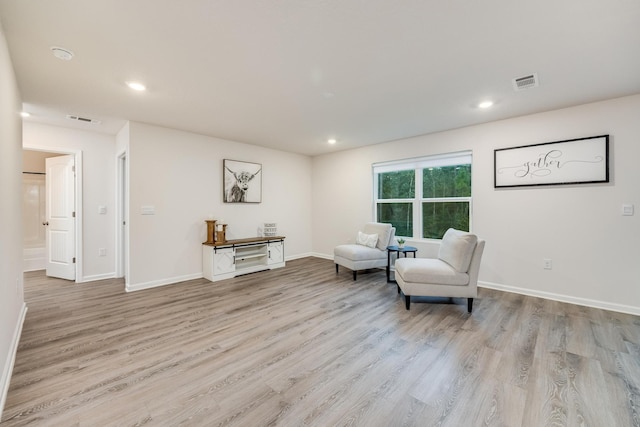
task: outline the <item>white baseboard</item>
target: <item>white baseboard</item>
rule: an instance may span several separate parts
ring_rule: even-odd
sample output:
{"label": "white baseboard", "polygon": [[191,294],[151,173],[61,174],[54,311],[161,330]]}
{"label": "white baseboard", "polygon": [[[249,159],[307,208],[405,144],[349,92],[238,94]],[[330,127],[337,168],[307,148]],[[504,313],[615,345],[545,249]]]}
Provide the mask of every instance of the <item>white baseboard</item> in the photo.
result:
{"label": "white baseboard", "polygon": [[[189,275],[182,276],[135,284],[126,283],[125,288],[127,292],[132,292],[140,290],[152,288],[166,285],[177,284],[175,283],[191,280],[202,278],[204,277],[202,272]],[[306,253],[302,254],[298,254],[291,256],[285,257],[286,262],[287,261],[304,258],[311,256],[315,256],[311,253]]]}
{"label": "white baseboard", "polygon": [[640,315],[640,307],[637,307],[601,301],[542,291],[516,287],[483,281],[479,281],[477,286],[496,290],[509,292],[542,298],[561,302],[584,306],[635,315]]}
{"label": "white baseboard", "polygon": [[[131,284],[127,283],[125,286],[126,291],[130,292],[162,286],[174,284],[180,282],[202,278],[204,277],[203,273],[195,273],[197,274],[188,275],[153,281],[135,284]],[[297,254],[292,256],[285,257],[285,260],[288,261],[314,256],[312,253],[305,253],[301,254]]]}
{"label": "white baseboard", "polygon": [[287,261],[299,259],[308,257],[312,256],[316,256],[312,253],[301,253],[303,254],[298,254],[290,256],[285,257],[286,262]]}
{"label": "white baseboard", "polygon": [[333,261],[333,255],[329,255],[320,253],[316,253],[314,252],[307,256],[311,256],[323,259],[325,259]]}
{"label": "white baseboard", "polygon": [[110,272],[112,273],[107,273],[82,277],[78,282],[78,283],[82,283],[101,280],[116,278],[115,272]]}
{"label": "white baseboard", "polygon": [[126,292],[132,292],[152,288],[167,285],[174,284],[185,281],[203,278],[203,272],[188,275],[180,276],[152,281],[134,284],[126,283],[125,288]]}
{"label": "white baseboard", "polygon": [[27,306],[23,303],[14,332],[5,364],[3,368],[2,375],[0,379],[0,422],[2,416],[10,384],[11,375],[13,370],[17,351],[20,340],[22,330],[27,311]]}

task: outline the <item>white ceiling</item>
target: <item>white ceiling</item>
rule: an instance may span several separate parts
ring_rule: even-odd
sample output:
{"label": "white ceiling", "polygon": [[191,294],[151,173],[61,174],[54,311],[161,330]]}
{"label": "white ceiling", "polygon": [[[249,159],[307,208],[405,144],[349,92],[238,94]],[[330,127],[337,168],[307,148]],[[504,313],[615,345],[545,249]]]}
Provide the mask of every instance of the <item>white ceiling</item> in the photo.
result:
{"label": "white ceiling", "polygon": [[[640,93],[640,0],[446,0],[0,0],[0,20],[7,39],[26,111],[32,112],[31,120],[115,133],[127,119],[309,155],[330,152],[621,96]],[[537,72],[541,86],[519,92],[514,91],[511,79]],[[49,49],[58,45],[76,53],[72,61],[58,60]],[[146,83],[148,91],[135,93],[124,85],[129,79]],[[68,114],[97,119],[101,124],[76,123],[64,118]],[[495,100],[495,106],[485,111],[475,107],[483,99]],[[332,147],[325,142],[332,136],[339,141]]]}

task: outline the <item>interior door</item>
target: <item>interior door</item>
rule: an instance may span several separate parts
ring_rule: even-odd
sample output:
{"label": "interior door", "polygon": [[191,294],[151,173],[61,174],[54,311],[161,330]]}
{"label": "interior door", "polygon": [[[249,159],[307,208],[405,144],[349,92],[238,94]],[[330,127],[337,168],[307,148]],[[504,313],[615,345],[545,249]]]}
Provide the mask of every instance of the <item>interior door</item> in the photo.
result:
{"label": "interior door", "polygon": [[75,260],[75,182],[74,159],[73,154],[46,158],[46,179],[45,183],[46,193],[46,216],[44,224],[46,228],[46,276],[74,280],[76,275]]}

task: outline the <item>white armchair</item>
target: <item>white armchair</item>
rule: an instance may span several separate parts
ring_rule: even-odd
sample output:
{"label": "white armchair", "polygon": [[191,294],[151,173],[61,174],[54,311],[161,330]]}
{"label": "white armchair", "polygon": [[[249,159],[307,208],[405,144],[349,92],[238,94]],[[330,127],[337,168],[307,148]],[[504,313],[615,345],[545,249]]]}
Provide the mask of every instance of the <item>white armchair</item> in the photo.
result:
{"label": "white armchair", "polygon": [[450,228],[445,234],[441,242],[437,258],[399,258],[395,264],[395,275],[398,286],[398,293],[402,292],[405,296],[406,309],[409,310],[411,296],[457,297],[467,297],[468,306],[468,313],[472,311],[473,300],[477,295],[477,285],[480,263],[485,244],[484,240],[480,239],[474,234]]}
{"label": "white armchair", "polygon": [[338,273],[339,264],[353,271],[353,280],[357,279],[357,271],[362,270],[387,266],[387,256],[386,247],[390,245],[394,244],[395,234],[395,228],[390,224],[370,222],[366,224],[359,233],[355,244],[348,244],[340,245],[334,248],[334,260],[336,267],[336,273]]}

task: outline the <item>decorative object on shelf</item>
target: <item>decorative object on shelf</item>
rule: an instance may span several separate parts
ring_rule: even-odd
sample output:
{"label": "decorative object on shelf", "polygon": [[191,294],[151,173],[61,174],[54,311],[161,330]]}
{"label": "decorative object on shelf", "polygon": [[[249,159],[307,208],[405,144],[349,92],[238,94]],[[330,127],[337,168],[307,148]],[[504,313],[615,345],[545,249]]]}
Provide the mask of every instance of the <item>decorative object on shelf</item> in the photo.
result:
{"label": "decorative object on shelf", "polygon": [[227,224],[217,224],[216,227],[217,227],[216,234],[216,243],[222,243],[226,242],[226,230]]}
{"label": "decorative object on shelf", "polygon": [[260,203],[262,190],[262,164],[223,159],[223,167],[224,203]]}
{"label": "decorative object on shelf", "polygon": [[397,238],[398,246],[400,249],[404,248],[405,243],[405,239],[401,238]]}
{"label": "decorative object on shelf", "polygon": [[209,244],[216,243],[216,220],[205,220],[205,221],[207,225],[207,239],[205,243]]}
{"label": "decorative object on shelf", "polygon": [[609,183],[609,135],[597,136],[501,149],[494,150],[494,188],[506,187],[598,183]]}
{"label": "decorative object on shelf", "polygon": [[266,237],[272,237],[277,235],[277,223],[264,223],[263,230],[263,236]]}

